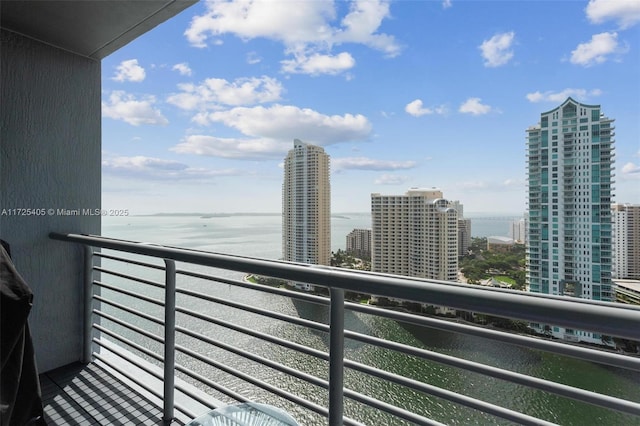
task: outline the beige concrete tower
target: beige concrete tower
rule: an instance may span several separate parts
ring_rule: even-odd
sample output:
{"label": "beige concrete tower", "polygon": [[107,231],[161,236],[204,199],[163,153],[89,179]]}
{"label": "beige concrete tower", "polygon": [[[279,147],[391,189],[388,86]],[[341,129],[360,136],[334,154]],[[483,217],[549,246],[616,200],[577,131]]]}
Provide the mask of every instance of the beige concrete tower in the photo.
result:
{"label": "beige concrete tower", "polygon": [[330,198],[330,176],[329,157],[322,148],[294,139],[294,149],[289,151],[284,163],[283,202],[283,259],[288,261],[322,265],[329,265],[331,253]]}
{"label": "beige concrete tower", "polygon": [[444,199],[441,191],[436,189],[412,189],[404,195],[387,195],[371,194],[372,224],[372,271],[440,280],[456,281],[458,269],[458,214],[452,203]]}

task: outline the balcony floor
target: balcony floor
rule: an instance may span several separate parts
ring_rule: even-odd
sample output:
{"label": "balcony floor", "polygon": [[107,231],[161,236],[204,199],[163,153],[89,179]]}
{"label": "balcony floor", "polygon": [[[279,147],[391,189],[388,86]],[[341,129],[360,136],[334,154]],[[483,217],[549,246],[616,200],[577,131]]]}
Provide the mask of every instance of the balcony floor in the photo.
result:
{"label": "balcony floor", "polygon": [[[163,425],[161,408],[155,405],[143,396],[123,383],[111,373],[98,365],[75,363],[41,374],[40,379],[45,415],[48,425]],[[183,423],[175,421],[171,425],[182,425]]]}

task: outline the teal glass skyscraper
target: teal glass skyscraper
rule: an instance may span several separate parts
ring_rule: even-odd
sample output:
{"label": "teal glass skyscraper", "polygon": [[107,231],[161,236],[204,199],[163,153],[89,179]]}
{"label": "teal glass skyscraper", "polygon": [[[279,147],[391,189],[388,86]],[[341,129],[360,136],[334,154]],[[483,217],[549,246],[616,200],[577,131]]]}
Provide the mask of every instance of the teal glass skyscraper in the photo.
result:
{"label": "teal glass skyscraper", "polygon": [[[604,116],[599,105],[586,105],[569,98],[558,107],[550,111],[542,113],[538,124],[527,128],[528,213],[529,218],[527,252],[527,283],[531,292],[609,301],[613,298],[611,286],[612,251],[612,223],[611,212],[613,181],[613,120]],[[600,336],[581,331],[540,324],[531,324],[534,328],[539,327],[559,338],[576,341],[600,341]]]}

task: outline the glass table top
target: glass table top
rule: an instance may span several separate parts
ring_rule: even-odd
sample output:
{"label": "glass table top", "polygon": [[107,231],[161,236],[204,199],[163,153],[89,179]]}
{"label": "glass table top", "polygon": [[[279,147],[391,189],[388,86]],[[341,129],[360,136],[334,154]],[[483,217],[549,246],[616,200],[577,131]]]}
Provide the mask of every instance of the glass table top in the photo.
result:
{"label": "glass table top", "polygon": [[299,426],[294,418],[279,408],[265,404],[249,402],[224,406],[206,413],[189,422],[186,426]]}

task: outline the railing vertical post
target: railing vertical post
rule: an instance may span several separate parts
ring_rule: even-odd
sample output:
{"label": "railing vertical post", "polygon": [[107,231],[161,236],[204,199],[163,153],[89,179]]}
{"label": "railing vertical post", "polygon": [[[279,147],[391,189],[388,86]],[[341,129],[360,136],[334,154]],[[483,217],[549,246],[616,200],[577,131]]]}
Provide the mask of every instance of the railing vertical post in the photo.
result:
{"label": "railing vertical post", "polygon": [[340,289],[330,288],[330,339],[329,362],[329,424],[333,426],[343,424],[343,414],[344,410],[343,401],[344,375],[344,290]]}
{"label": "railing vertical post", "polygon": [[166,424],[170,424],[174,417],[175,361],[175,321],[176,317],[175,313],[176,299],[176,270],[175,261],[171,260],[165,259],[165,298],[164,333],[164,389],[163,412],[163,419]]}
{"label": "railing vertical post", "polygon": [[93,248],[88,245],[84,245],[84,266],[83,289],[83,303],[84,307],[83,320],[83,347],[82,362],[86,364],[90,363],[92,360],[92,348],[93,344],[92,339],[92,333],[93,325],[92,321],[93,301]]}

